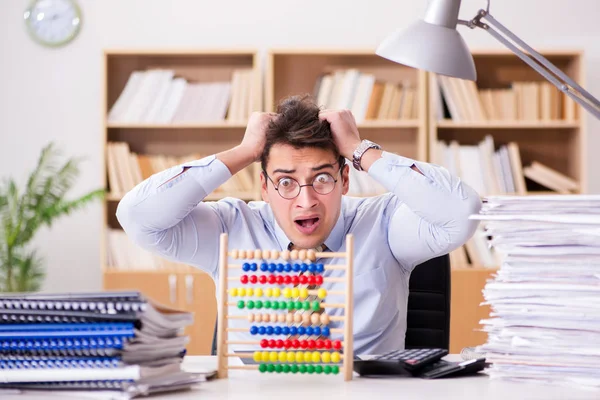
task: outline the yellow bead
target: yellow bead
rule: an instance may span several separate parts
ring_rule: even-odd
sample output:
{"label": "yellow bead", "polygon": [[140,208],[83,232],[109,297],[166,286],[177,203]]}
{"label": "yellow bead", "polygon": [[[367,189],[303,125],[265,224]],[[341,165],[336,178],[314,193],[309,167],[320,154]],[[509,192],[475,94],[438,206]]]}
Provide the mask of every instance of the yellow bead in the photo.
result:
{"label": "yellow bead", "polygon": [[271,288],[267,288],[265,291],[265,296],[268,297],[272,297],[272,290]]}
{"label": "yellow bead", "polygon": [[279,362],[286,362],[287,358],[287,353],[284,351],[282,351],[278,353],[278,358]]}
{"label": "yellow bead", "polygon": [[305,351],[304,354],[304,362],[311,362],[312,358],[312,352],[310,351]]}
{"label": "yellow bead", "polygon": [[253,357],[254,361],[259,362],[262,360],[261,352],[259,351],[255,351]]}
{"label": "yellow bead", "polygon": [[324,299],[327,295],[327,293],[326,289],[322,288],[321,287],[318,291],[317,295],[320,299]]}
{"label": "yellow bead", "polygon": [[281,296],[281,292],[280,288],[273,288],[273,297],[279,297]]}
{"label": "yellow bead", "polygon": [[320,352],[316,351],[312,353],[312,362],[315,363],[319,363],[321,359]]}
{"label": "yellow bead", "polygon": [[286,357],[286,361],[290,363],[292,363],[296,361],[296,356],[294,352],[290,351],[291,352],[287,352]]}
{"label": "yellow bead", "polygon": [[331,355],[331,362],[335,363],[339,363],[340,361],[340,353],[338,352],[333,352]]}
{"label": "yellow bead", "polygon": [[256,288],[254,291],[255,296],[258,297],[262,297],[263,295],[263,289],[261,288]]}
{"label": "yellow bead", "polygon": [[264,362],[268,362],[269,360],[269,352],[265,351],[264,350],[261,354],[261,361]]}
{"label": "yellow bead", "polygon": [[324,352],[321,354],[321,358],[323,363],[327,363],[331,362],[331,354],[328,352]]}
{"label": "yellow bead", "polygon": [[238,290],[237,288],[233,288],[230,290],[230,294],[232,297],[236,297],[238,294]]}
{"label": "yellow bead", "polygon": [[285,298],[290,298],[292,294],[290,288],[286,288],[283,290],[283,294]]}
{"label": "yellow bead", "polygon": [[247,288],[246,291],[247,296],[252,296],[254,295],[254,291],[253,288]]}
{"label": "yellow bead", "polygon": [[238,294],[241,298],[242,297],[246,296],[246,290],[245,288],[241,288],[238,290]]}
{"label": "yellow bead", "polygon": [[269,357],[270,361],[273,362],[277,362],[278,360],[278,352],[270,352]]}
{"label": "yellow bead", "polygon": [[300,295],[300,290],[297,288],[293,288],[291,291],[291,296],[294,298],[298,298]]}
{"label": "yellow bead", "polygon": [[297,363],[301,363],[304,362],[304,353],[301,351],[297,352],[296,351],[295,358]]}
{"label": "yellow bead", "polygon": [[306,299],[308,297],[309,293],[307,288],[301,288],[300,291],[300,298],[302,299]]}

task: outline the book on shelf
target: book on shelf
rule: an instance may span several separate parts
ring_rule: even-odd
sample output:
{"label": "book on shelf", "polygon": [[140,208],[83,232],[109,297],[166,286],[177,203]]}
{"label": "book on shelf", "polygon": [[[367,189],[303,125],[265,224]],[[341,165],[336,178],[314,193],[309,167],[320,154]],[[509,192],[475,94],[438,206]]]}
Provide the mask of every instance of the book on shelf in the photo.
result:
{"label": "book on shelf", "polygon": [[432,81],[436,116],[438,120],[449,119],[456,121],[553,121],[561,120],[572,121],[577,120],[577,105],[572,99],[549,82],[521,81],[511,82],[510,87],[496,88],[478,88],[475,82],[440,75],[436,75]]}
{"label": "book on shelf", "polygon": [[234,69],[230,80],[204,81],[191,81],[177,75],[176,70],[152,68],[145,70],[136,70],[131,73],[123,89],[115,102],[110,108],[108,115],[108,122],[114,124],[147,124],[196,123],[221,121],[240,122],[246,121],[251,113],[260,106],[253,101],[257,90],[254,70],[250,68],[240,68]]}
{"label": "book on shelf", "polygon": [[418,99],[417,90],[409,81],[402,84],[383,81],[376,78],[374,74],[362,72],[355,68],[337,69],[330,73],[324,73],[316,81],[313,93],[319,105],[329,109],[350,109],[358,124],[368,120],[402,120],[418,118]]}
{"label": "book on shelf", "polygon": [[454,250],[449,253],[451,267],[455,269],[470,268],[496,268],[501,262],[500,258],[496,251],[488,245],[488,238],[483,230],[479,226],[478,228],[472,237],[463,245]]}

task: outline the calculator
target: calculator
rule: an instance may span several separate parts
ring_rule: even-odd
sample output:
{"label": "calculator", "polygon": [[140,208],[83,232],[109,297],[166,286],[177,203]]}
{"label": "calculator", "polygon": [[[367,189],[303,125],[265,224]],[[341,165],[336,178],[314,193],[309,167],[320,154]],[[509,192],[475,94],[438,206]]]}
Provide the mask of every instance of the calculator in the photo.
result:
{"label": "calculator", "polygon": [[377,375],[416,375],[419,370],[438,361],[448,354],[448,350],[439,348],[428,348],[424,349],[406,349],[393,351],[365,360],[358,358],[354,360],[353,367],[354,371],[362,376]]}

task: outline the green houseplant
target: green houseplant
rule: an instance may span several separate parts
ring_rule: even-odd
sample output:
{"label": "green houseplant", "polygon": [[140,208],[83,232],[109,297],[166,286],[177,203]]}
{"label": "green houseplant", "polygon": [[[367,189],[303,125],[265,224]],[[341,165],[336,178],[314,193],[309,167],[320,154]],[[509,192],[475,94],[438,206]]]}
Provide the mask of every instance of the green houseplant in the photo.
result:
{"label": "green houseplant", "polygon": [[42,149],[36,168],[29,174],[25,187],[20,191],[13,178],[5,178],[0,184],[0,292],[25,292],[39,290],[45,275],[43,265],[43,261],[35,249],[30,249],[30,243],[39,229],[44,225],[49,227],[59,217],[67,215],[104,195],[104,189],[94,190],[78,198],[68,200],[65,195],[72,187],[80,173],[79,166],[81,159],[73,158],[65,159],[54,143],[50,143]]}

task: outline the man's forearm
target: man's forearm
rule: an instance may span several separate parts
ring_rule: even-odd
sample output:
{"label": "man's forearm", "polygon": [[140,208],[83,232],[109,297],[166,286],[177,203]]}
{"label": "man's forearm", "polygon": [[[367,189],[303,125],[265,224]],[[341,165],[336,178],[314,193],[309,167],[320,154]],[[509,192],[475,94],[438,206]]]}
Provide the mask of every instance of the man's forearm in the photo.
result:
{"label": "man's forearm", "polygon": [[225,164],[229,170],[232,176],[238,172],[252,164],[254,161],[254,156],[252,153],[241,146],[237,146],[230,149],[216,154],[216,158]]}

